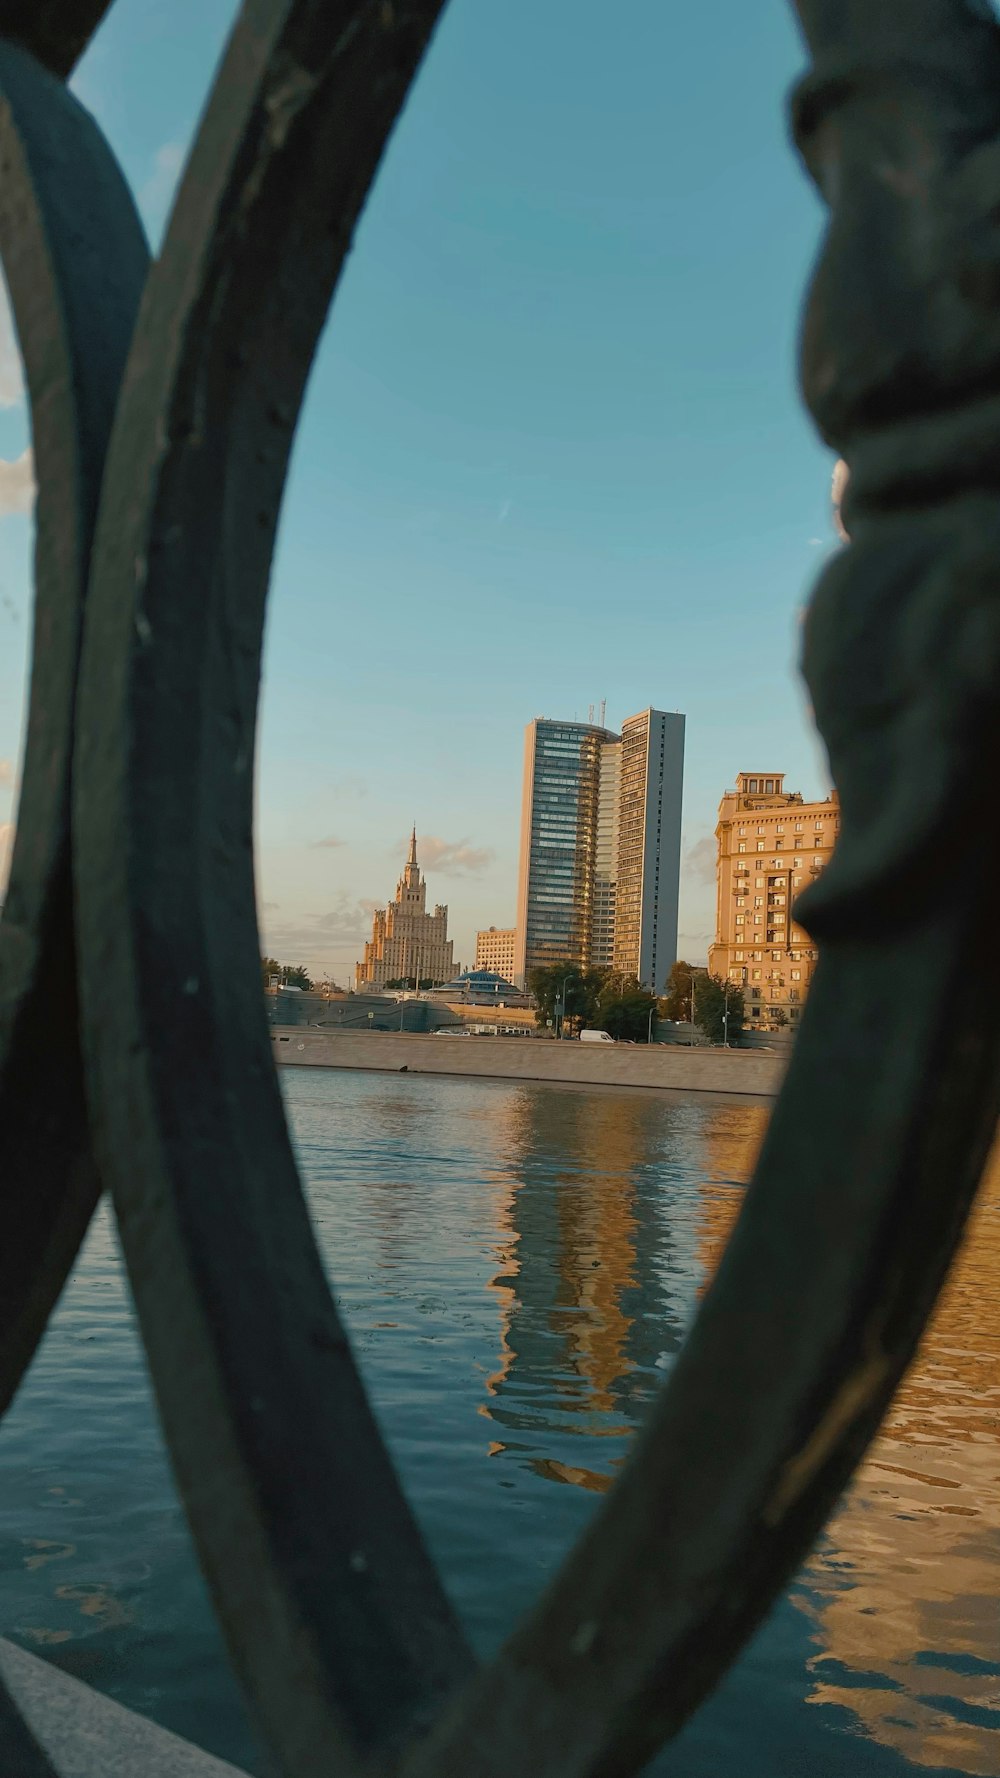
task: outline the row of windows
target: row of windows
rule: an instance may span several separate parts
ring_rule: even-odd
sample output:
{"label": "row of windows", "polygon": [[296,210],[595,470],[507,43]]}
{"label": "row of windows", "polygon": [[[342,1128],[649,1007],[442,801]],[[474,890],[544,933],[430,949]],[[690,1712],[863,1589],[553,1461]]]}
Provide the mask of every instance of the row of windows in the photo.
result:
{"label": "row of windows", "polygon": [[[813,823],[815,832],[822,832],[825,827],[825,819],[818,819]],[[795,822],[792,830],[797,833],[803,833],[805,829],[805,822]],[[777,823],[775,827],[775,832],[780,835],[785,834],[786,828],[783,823]],[[766,825],[757,825],[756,830],[757,835],[764,835],[767,830]],[[737,833],[741,836],[746,836],[748,832],[747,826],[740,826]],[[839,823],[835,823],[835,828],[839,828]]]}

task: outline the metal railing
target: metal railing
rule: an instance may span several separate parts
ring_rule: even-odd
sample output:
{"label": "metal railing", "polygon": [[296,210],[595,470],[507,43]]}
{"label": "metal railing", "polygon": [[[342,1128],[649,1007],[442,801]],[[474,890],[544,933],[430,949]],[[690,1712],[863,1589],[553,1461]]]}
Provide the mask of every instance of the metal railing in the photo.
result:
{"label": "metal railing", "polygon": [[[870,1440],[914,1348],[960,1234],[997,1119],[1000,1031],[977,945],[990,887],[994,824],[973,821],[989,787],[999,675],[996,370],[1000,369],[1000,31],[973,0],[797,0],[815,66],[793,99],[797,144],[834,212],[806,315],[802,383],[822,435],[852,466],[844,513],[853,540],[824,571],[806,627],[805,672],[843,802],[834,861],[800,906],[823,950],[789,1071],[739,1223],[682,1354],[622,1476],[544,1596],[492,1663],[477,1670],[383,1446],[316,1254],[282,1112],[261,998],[251,862],[251,781],[263,612],[276,519],[305,379],[360,208],[441,6],[433,0],[246,0],[204,116],[157,264],[151,266],[130,193],[101,133],[63,84],[106,9],[102,0],[0,0],[0,239],[31,395],[38,481],[35,648],[18,835],[0,934],[0,1406],[15,1393],[104,1187],[112,1196],[171,1458],[216,1607],[254,1713],[286,1778],[397,1772],[401,1778],[572,1778],[636,1771],[714,1686],[806,1551]],[[7,1699],[0,1734],[24,1778],[51,1768]]]}

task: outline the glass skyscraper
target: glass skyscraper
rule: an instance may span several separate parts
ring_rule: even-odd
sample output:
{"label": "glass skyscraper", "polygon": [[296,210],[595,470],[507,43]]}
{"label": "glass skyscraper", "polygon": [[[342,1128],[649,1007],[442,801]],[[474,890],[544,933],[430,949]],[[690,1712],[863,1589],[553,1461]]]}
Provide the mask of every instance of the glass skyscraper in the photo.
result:
{"label": "glass skyscraper", "polygon": [[527,726],[514,978],[522,983],[532,969],[560,962],[614,969],[661,991],[676,956],[684,731],[684,716],[649,710],[625,722],[621,737],[600,726],[539,718]]}

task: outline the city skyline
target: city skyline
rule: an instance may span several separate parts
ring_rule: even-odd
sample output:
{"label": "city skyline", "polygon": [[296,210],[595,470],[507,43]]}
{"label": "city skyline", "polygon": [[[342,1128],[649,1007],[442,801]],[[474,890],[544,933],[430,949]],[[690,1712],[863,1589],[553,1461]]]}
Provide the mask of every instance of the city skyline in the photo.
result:
{"label": "city skyline", "polygon": [[[714,821],[719,794],[748,757],[776,759],[810,800],[829,788],[795,673],[799,611],[833,533],[828,510],[832,457],[816,440],[795,388],[796,331],[821,211],[786,141],[785,99],[803,56],[790,16],[724,4],[675,19],[648,0],[636,0],[627,40],[610,45],[591,0],[574,9],[569,46],[563,12],[512,3],[501,11],[457,6],[447,10],[367,206],[308,389],[278,538],[264,669],[256,832],[263,949],[345,979],[398,871],[400,844],[417,818],[432,895],[448,902],[457,959],[472,960],[476,929],[514,921],[521,729],[536,712],[580,719],[605,697],[611,726],[649,701],[688,715],[680,953],[704,961],[714,928]],[[178,0],[169,11],[138,0],[111,11],[72,82],[117,151],[155,246],[203,97],[207,70],[231,23],[231,0]],[[30,431],[11,337],[0,334],[0,858],[12,818],[30,621]],[[702,69],[711,68],[715,128],[704,137]],[[695,172],[672,173],[688,140],[701,144]]]}

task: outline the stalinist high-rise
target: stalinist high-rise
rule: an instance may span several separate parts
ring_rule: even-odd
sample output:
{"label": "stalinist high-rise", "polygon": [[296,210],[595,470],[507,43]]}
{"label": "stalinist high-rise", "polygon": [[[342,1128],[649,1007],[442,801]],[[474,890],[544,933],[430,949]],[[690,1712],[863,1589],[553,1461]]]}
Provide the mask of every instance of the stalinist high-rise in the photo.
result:
{"label": "stalinist high-rise", "polygon": [[418,867],[416,830],[414,826],[407,862],[397,885],[395,899],[374,914],[372,939],[366,943],[364,959],[355,966],[355,987],[358,992],[378,991],[390,983],[414,979],[437,984],[450,981],[454,974],[453,945],[447,936],[447,906],[438,903],[431,914],[426,910],[426,884]]}

